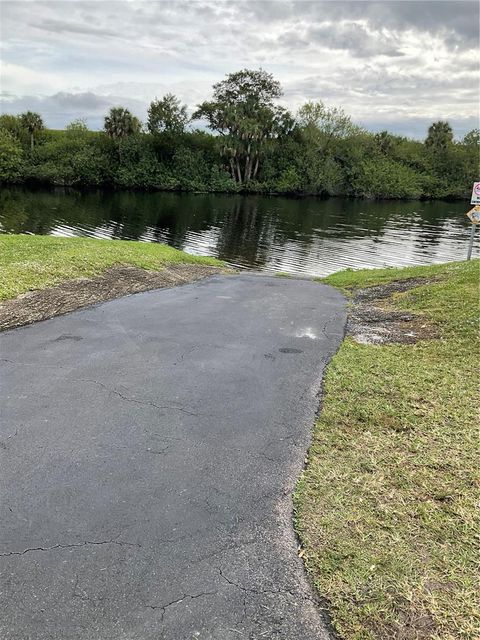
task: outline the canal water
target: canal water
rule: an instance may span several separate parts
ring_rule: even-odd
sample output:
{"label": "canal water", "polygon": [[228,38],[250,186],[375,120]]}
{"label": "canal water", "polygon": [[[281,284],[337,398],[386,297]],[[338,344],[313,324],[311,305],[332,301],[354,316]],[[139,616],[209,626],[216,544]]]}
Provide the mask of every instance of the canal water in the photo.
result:
{"label": "canal water", "polygon": [[[207,194],[191,194],[96,191],[82,192],[67,189],[33,190],[17,187],[1,189],[0,194],[0,232],[46,234],[61,236],[87,236],[109,239],[126,239],[165,243],[193,254],[215,256],[236,267],[313,276],[324,276],[341,269],[351,268],[417,265],[465,259],[470,228],[470,224],[465,214],[470,207],[468,202],[419,201],[374,201],[339,198],[323,199],[312,197],[298,199],[278,197]],[[476,233],[474,256],[478,256],[480,231]]]}

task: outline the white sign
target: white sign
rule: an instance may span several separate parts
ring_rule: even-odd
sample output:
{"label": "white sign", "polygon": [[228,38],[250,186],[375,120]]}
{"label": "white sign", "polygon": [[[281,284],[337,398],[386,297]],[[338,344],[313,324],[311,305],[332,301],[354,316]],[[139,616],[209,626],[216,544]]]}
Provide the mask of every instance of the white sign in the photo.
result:
{"label": "white sign", "polygon": [[480,182],[474,182],[473,189],[472,188],[471,204],[475,205],[480,204]]}

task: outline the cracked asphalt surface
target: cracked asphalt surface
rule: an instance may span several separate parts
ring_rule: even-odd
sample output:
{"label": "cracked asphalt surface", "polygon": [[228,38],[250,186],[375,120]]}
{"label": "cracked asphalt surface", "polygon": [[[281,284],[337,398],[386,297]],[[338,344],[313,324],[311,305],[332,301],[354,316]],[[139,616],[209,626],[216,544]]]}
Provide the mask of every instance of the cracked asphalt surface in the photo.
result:
{"label": "cracked asphalt surface", "polygon": [[141,293],[0,334],[1,415],[0,426],[0,635],[3,640],[95,640],[272,639],[299,640],[322,639],[330,637],[298,556],[292,525],[292,491],[302,467],[319,401],[322,370],[342,339],[345,322],[345,299],[335,289],[306,281],[245,274],[213,277],[184,286]]}

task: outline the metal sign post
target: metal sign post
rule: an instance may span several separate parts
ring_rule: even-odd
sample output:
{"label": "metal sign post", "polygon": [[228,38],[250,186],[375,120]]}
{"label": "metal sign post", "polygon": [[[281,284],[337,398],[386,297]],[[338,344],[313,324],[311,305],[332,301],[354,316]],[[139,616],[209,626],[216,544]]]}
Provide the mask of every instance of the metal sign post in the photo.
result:
{"label": "metal sign post", "polygon": [[473,246],[475,231],[475,223],[474,225],[472,222],[469,242],[467,256],[467,260],[470,260],[471,258]]}

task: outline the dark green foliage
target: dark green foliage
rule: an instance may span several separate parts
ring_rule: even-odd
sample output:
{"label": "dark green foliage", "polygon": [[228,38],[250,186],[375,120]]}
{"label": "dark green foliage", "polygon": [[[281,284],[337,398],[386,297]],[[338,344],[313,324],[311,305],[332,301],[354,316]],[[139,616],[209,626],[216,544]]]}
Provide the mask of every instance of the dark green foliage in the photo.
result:
{"label": "dark green foliage", "polygon": [[41,142],[27,155],[24,167],[24,179],[57,185],[100,185],[109,181],[112,173],[112,161],[115,151],[114,144],[100,133],[69,129],[65,131],[56,131],[48,130],[44,132]]}
{"label": "dark green foliage", "polygon": [[105,118],[104,125],[104,129],[108,136],[114,140],[121,140],[138,132],[141,127],[141,123],[136,117],[132,115],[130,111],[121,107],[115,107],[110,109],[109,113]]}
{"label": "dark green foliage", "polygon": [[125,108],[112,108],[106,117],[104,132],[90,132],[82,120],[73,121],[64,132],[44,129],[40,115],[28,112],[19,116],[0,115],[0,180],[7,182],[33,181],[50,184],[168,190],[276,193],[298,195],[344,195],[372,198],[468,198],[472,182],[479,177],[480,133],[475,128],[460,142],[454,142],[451,126],[446,122],[432,123],[424,143],[384,132],[373,134],[356,126],[342,109],[328,107],[321,102],[307,102],[294,117],[274,102],[283,93],[280,84],[265,71],[244,70],[230,75],[213,87],[213,100],[200,104],[193,117],[205,119],[214,133],[187,128],[187,108],[172,93],[152,102],[148,113],[147,132],[141,132],[141,122]]}
{"label": "dark green foliage", "polygon": [[221,137],[220,151],[225,160],[233,181],[241,185],[256,181],[264,151],[266,140],[286,136],[293,127],[294,121],[290,114],[282,107],[275,105],[273,101],[282,95],[281,84],[263,70],[255,71],[245,70],[228,75],[226,79],[213,86],[213,100],[202,102],[192,118],[206,120],[211,130],[216,131]]}
{"label": "dark green foliage", "polygon": [[32,151],[35,143],[35,138],[38,134],[44,127],[42,119],[40,115],[36,113],[28,111],[28,112],[21,114],[19,117],[20,124],[22,129],[28,133],[30,137],[30,144]]}
{"label": "dark green foliage", "polygon": [[463,144],[477,150],[477,155],[480,148],[480,129],[477,128],[472,130],[465,135],[463,139]]}
{"label": "dark green foliage", "polygon": [[146,139],[144,134],[136,133],[124,139],[121,143],[121,155],[119,159],[119,163],[114,167],[113,182],[117,185],[123,187],[128,187],[133,186],[143,188],[153,187],[160,184],[160,179],[159,168],[154,151]]}
{"label": "dark green foliage", "polygon": [[9,114],[2,114],[0,117],[0,129],[6,130],[14,136],[25,145],[29,141],[29,137],[26,132],[23,128],[20,116],[17,116]]}
{"label": "dark green foliage", "polygon": [[18,139],[8,130],[0,127],[0,180],[7,182],[16,182],[20,180],[23,158],[23,153],[21,145]]}
{"label": "dark green foliage", "polygon": [[432,124],[429,128],[427,137],[425,141],[425,145],[438,150],[447,148],[453,141],[453,132],[451,127],[448,122],[439,121]]}
{"label": "dark green foliage", "polygon": [[361,195],[370,198],[419,198],[422,194],[421,181],[419,176],[414,170],[391,159],[379,155],[364,159],[355,168],[352,184],[355,195]]}
{"label": "dark green foliage", "polygon": [[150,105],[148,112],[147,128],[150,133],[155,134],[164,133],[176,135],[183,133],[188,122],[187,107],[181,104],[180,100],[170,93],[164,96],[161,100],[155,99]]}

